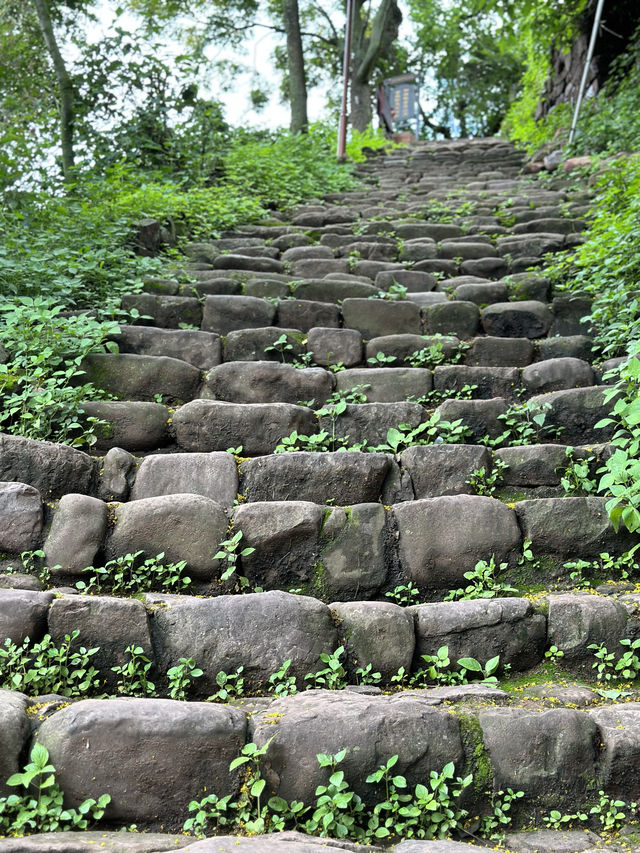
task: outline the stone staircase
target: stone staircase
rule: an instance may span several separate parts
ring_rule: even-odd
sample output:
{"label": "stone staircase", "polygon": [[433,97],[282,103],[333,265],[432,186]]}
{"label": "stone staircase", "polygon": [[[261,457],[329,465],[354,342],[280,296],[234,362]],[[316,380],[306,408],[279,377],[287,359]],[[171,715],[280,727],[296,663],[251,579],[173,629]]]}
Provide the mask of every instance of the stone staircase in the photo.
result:
{"label": "stone staircase", "polygon": [[[470,816],[464,841],[403,841],[392,849],[409,853],[467,850],[482,846],[477,829],[500,791],[524,791],[512,808],[515,827],[537,827],[536,832],[511,832],[504,843],[518,853],[634,849],[633,838],[602,839],[596,814],[589,832],[544,830],[543,816],[591,807],[603,795],[630,803],[640,796],[640,706],[633,688],[608,693],[594,680],[592,643],[621,655],[620,640],[640,638],[639,595],[614,563],[639,540],[613,531],[601,497],[567,497],[561,482],[573,460],[587,461],[592,477],[609,451],[611,432],[595,426],[610,410],[602,391],[606,365],[593,364],[587,299],[555,294],[542,269],[546,255],[581,243],[591,192],[565,177],[542,181],[521,175],[522,157],[506,141],[489,139],[424,144],[372,158],[358,168],[363,189],[327,197],[205,243],[187,245],[185,262],[124,300],[142,319],[120,329],[118,354],[92,355],[84,364],[89,379],[119,399],[86,403],[87,415],[107,421],[91,454],[66,446],[0,435],[0,543],[5,571],[25,551],[42,548],[51,586],[20,570],[0,575],[0,642],[50,637],[58,646],[75,631],[100,672],[100,697],[76,700],[6,690],[0,693],[0,781],[24,766],[34,737],[46,746],[69,805],[109,793],[104,831],[0,840],[2,851],[172,850],[313,852],[319,844],[349,850],[373,849],[292,832],[253,838],[219,837],[199,842],[179,834],[190,800],[239,794],[244,776],[227,768],[248,742],[268,749],[261,763],[266,795],[310,803],[328,775],[315,756],[348,750],[340,766],[364,802],[372,796],[365,778],[394,754],[410,789],[453,761],[458,775],[474,774],[460,801]],[[110,592],[114,580],[99,574],[90,595],[78,594],[76,583],[90,583],[86,566],[106,566],[112,576],[134,552],[179,564],[192,582],[173,581],[132,597]],[[498,655],[497,683],[412,677],[446,646],[451,663],[472,657],[483,667]],[[144,656],[158,699],[118,696],[130,648]],[[500,584],[492,597],[459,598],[479,562],[494,562]],[[186,701],[172,699],[168,671],[186,659],[203,672],[190,683]],[[596,589],[575,589],[578,560],[598,565]],[[272,692],[277,671],[298,693]],[[145,834],[111,832],[135,824]],[[223,688],[227,701],[205,702]]]}

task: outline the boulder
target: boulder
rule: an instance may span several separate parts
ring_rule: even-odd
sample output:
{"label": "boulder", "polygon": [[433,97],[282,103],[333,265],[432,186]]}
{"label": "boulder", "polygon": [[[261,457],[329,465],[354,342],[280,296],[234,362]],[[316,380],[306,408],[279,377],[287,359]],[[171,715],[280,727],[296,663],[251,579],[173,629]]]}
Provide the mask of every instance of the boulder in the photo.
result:
{"label": "boulder", "polygon": [[589,363],[580,359],[569,357],[561,357],[537,362],[526,367],[522,371],[522,383],[529,394],[537,394],[566,389],[591,386],[594,384],[594,376],[592,367]]}
{"label": "boulder", "polygon": [[86,380],[124,400],[153,401],[158,395],[170,402],[187,401],[195,397],[200,384],[200,370],[185,361],[170,357],[127,354],[96,353],[86,356],[81,366],[86,375]]}
{"label": "boulder", "polygon": [[220,337],[215,333],[184,329],[170,330],[154,327],[122,325],[119,334],[116,338],[120,352],[154,356],[167,356],[185,361],[202,370],[208,370],[221,362],[221,346]]}
{"label": "boulder", "polygon": [[481,313],[482,326],[484,331],[487,335],[502,337],[526,337],[531,339],[545,336],[549,330],[553,321],[553,316],[548,306],[544,303],[531,300],[527,300],[519,302],[509,302],[495,303],[484,308]]}
{"label": "boulder", "polygon": [[478,329],[480,320],[479,307],[474,302],[460,301],[451,301],[426,307],[423,311],[426,327],[429,333],[434,334],[455,335],[464,340],[474,337]]}
{"label": "boulder", "polygon": [[442,393],[449,391],[454,394],[466,386],[476,386],[472,393],[474,398],[489,399],[498,397],[513,398],[520,389],[520,371],[515,367],[495,367],[456,365],[437,365],[434,371],[434,388]]}
{"label": "boulder", "polygon": [[48,567],[60,567],[62,573],[76,574],[81,572],[85,567],[93,565],[95,556],[103,544],[107,528],[107,504],[101,500],[84,495],[68,494],[62,497],[55,511],[50,529],[44,545],[45,561]]}
{"label": "boulder", "polygon": [[16,793],[16,789],[5,784],[6,780],[14,773],[20,772],[22,768],[21,758],[30,732],[30,726],[26,712],[28,705],[27,697],[21,693],[4,689],[0,693],[0,718],[2,722],[0,729],[0,797],[5,797]]}
{"label": "boulder", "polygon": [[7,482],[0,481],[0,550],[17,554],[38,548],[41,544],[43,528],[43,513],[41,496],[38,490],[32,486],[23,483]]}
{"label": "boulder", "polygon": [[0,589],[0,646],[9,638],[19,646],[27,636],[33,642],[40,641],[46,632],[47,624],[47,614],[49,606],[54,597],[54,593],[19,589]]}
{"label": "boulder", "polygon": [[385,549],[388,535],[384,507],[378,503],[363,503],[344,508],[336,507],[326,511],[322,531],[322,546],[316,570],[316,587],[324,600],[347,600],[355,598],[366,599],[374,597],[386,580],[387,572]]}
{"label": "boulder", "polygon": [[329,303],[304,299],[285,299],[280,302],[277,309],[277,326],[290,327],[306,332],[315,327],[334,328],[340,328],[340,311],[338,306]]}
{"label": "boulder", "polygon": [[94,447],[98,450],[108,450],[116,446],[132,452],[151,450],[168,444],[170,439],[169,433],[170,413],[167,407],[156,403],[131,401],[91,401],[81,404],[87,416],[98,418],[107,422],[106,426],[96,428],[97,441]]}
{"label": "boulder", "polygon": [[238,491],[238,474],[234,458],[231,454],[223,452],[191,453],[159,454],[145,457],[140,464],[130,496],[131,501],[164,495],[185,494],[201,495],[214,501],[227,511],[232,507]]}
{"label": "boulder", "polygon": [[130,482],[135,465],[135,459],[130,453],[118,447],[114,447],[107,452],[102,461],[98,485],[98,497],[105,501],[125,501],[129,492]]}
{"label": "boulder", "polygon": [[596,428],[597,423],[611,414],[613,407],[613,401],[605,402],[604,390],[599,386],[588,387],[556,391],[531,397],[530,402],[544,407],[547,413],[545,424],[560,430],[560,439],[567,444],[585,444],[603,442],[611,438],[615,429],[615,425],[609,425],[602,428]]}
{"label": "boulder", "polygon": [[329,372],[320,368],[311,368],[299,369],[287,364],[265,361],[255,362],[230,362],[217,366],[206,374],[202,397],[237,403],[297,403],[302,400],[314,400],[316,404],[322,404],[331,393],[333,386],[333,377]]}
{"label": "boulder", "polygon": [[211,295],[205,297],[203,309],[202,324],[202,330],[210,332],[214,332],[220,335],[225,335],[234,330],[263,327],[272,325],[275,317],[276,309],[271,303],[253,296],[243,296]]}
{"label": "boulder", "polygon": [[589,716],[597,725],[604,748],[604,754],[601,760],[604,774],[604,788],[609,795],[627,802],[636,801],[640,795],[640,777],[638,771],[640,764],[640,703],[633,702],[626,705],[617,705],[599,708],[589,711]]}
{"label": "boulder", "polygon": [[410,475],[415,498],[431,498],[447,495],[468,494],[474,492],[469,482],[474,471],[483,468],[487,474],[491,469],[491,455],[485,446],[472,445],[441,444],[411,447],[401,453],[400,462]]}
{"label": "boulder", "polygon": [[609,651],[621,656],[623,649],[618,642],[626,636],[628,613],[623,604],[608,596],[571,594],[549,595],[548,632],[548,643],[555,646],[564,653],[564,658],[568,661],[573,661],[594,663],[593,650],[587,649],[589,645],[603,643]]}
{"label": "boulder", "polygon": [[335,375],[336,389],[340,391],[347,391],[359,385],[367,386],[363,390],[368,402],[401,402],[410,397],[425,397],[433,388],[433,378],[430,370],[423,368],[397,367],[383,368],[357,368],[341,371]]}
{"label": "boulder", "polygon": [[339,329],[315,327],[309,331],[306,345],[307,351],[313,354],[314,363],[324,366],[340,364],[347,368],[362,363],[363,342],[361,332],[354,329]]}
{"label": "boulder", "polygon": [[417,305],[409,301],[392,301],[376,299],[345,299],[342,304],[342,314],[345,327],[357,329],[367,339],[380,336],[407,333],[419,334],[421,330],[420,309]]}
{"label": "boulder", "polygon": [[92,491],[97,465],[96,460],[85,453],[67,445],[41,441],[0,433],[0,481],[13,481],[30,485],[37,489],[45,500],[56,499],[68,492],[77,492],[86,493]]}

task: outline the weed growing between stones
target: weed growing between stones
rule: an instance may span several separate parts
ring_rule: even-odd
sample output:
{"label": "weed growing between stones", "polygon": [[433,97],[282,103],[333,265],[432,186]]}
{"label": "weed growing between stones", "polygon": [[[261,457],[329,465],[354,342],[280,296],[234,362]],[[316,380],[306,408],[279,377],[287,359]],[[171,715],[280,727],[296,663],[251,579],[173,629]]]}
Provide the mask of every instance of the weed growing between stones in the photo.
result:
{"label": "weed growing between stones", "polygon": [[398,585],[392,590],[385,593],[385,597],[389,598],[395,603],[401,606],[409,606],[420,603],[420,593],[418,588],[410,581],[405,585]]}
{"label": "weed growing between stones", "polygon": [[463,577],[471,582],[466,587],[455,590],[451,590],[444,600],[448,601],[465,600],[483,598],[492,598],[517,593],[516,589],[500,581],[496,576],[496,572],[504,572],[508,567],[508,563],[501,563],[498,568],[495,563],[495,558],[493,554],[488,562],[482,560],[477,562],[473,570],[464,573]]}
{"label": "weed growing between stones", "polygon": [[394,281],[387,290],[380,290],[375,294],[368,297],[370,299],[380,299],[390,301],[394,301],[405,300],[407,297],[407,287],[404,286]]}
{"label": "weed growing between stones", "polygon": [[506,429],[497,437],[492,439],[485,435],[479,442],[489,447],[514,446],[520,446],[538,443],[556,438],[561,434],[562,427],[552,425],[547,422],[547,416],[551,409],[551,404],[530,400],[524,403],[512,404],[504,414],[498,415],[498,419],[503,421]]}
{"label": "weed growing between stones", "polygon": [[124,652],[129,655],[129,660],[122,664],[110,668],[118,676],[117,691],[122,695],[142,698],[157,696],[154,682],[149,679],[149,675],[152,665],[150,659],[146,657],[141,646],[129,645]]}
{"label": "weed growing between stones", "polygon": [[618,642],[627,649],[617,660],[615,653],[609,652],[604,643],[590,644],[587,648],[594,651],[595,661],[591,667],[597,671],[598,682],[621,681],[635,681],[640,674],[640,659],[636,653],[640,646],[640,639],[631,640],[627,638]]}
{"label": "weed growing between stones", "polygon": [[500,663],[499,655],[492,658],[483,665],[474,658],[466,657],[458,659],[456,663],[459,669],[453,671],[449,654],[449,650],[447,646],[441,646],[435,655],[422,655],[421,659],[426,664],[426,668],[420,668],[410,677],[410,685],[422,687],[432,684],[444,685],[469,684],[468,673],[473,673],[481,678],[482,683],[489,686],[494,686],[498,683],[494,673],[498,670]]}
{"label": "weed growing between stones", "polygon": [[27,636],[20,646],[8,638],[0,648],[0,688],[14,690],[35,695],[53,693],[69,697],[81,697],[99,689],[99,671],[91,665],[91,658],[98,651],[98,647],[90,649],[84,647],[71,651],[71,644],[80,635],[77,629],[70,635],[66,635],[59,647],[54,644],[50,635],[46,634],[41,641],[33,644]]}
{"label": "weed growing between stones", "polygon": [[49,763],[49,751],[41,744],[35,743],[30,753],[30,760],[25,766],[23,772],[11,775],[6,782],[7,786],[26,789],[24,794],[14,794],[0,798],[0,835],[22,835],[34,832],[49,832],[73,829],[84,830],[102,818],[106,807],[111,799],[110,795],[104,793],[97,801],[92,798],[84,800],[77,808],[64,808],[63,801],[64,795],[55,781],[55,767]]}
{"label": "weed growing between stones", "polygon": [[220,581],[224,583],[235,576],[240,591],[250,589],[250,582],[246,577],[236,573],[239,558],[248,556],[256,550],[252,547],[246,547],[238,552],[243,536],[242,531],[237,531],[231,538],[220,543],[220,549],[214,556],[214,560],[220,560],[226,563],[226,567],[220,577]]}
{"label": "weed growing between stones", "polygon": [[446,764],[440,772],[431,771],[428,783],[416,785],[413,794],[409,793],[406,778],[393,772],[399,756],[392,756],[366,779],[367,784],[383,787],[383,796],[371,809],[351,788],[340,766],[346,757],[347,749],[343,749],[334,754],[317,754],[317,761],[329,774],[326,784],[318,785],[315,791],[316,802],[312,805],[273,796],[263,806],[261,799],[265,786],[261,773],[261,760],[267,752],[273,736],[261,747],[249,742],[243,749],[241,755],[230,763],[230,771],[246,765],[247,771],[240,798],[235,801],[229,796],[221,798],[213,795],[189,803],[188,810],[196,814],[185,821],[183,829],[201,838],[219,832],[277,832],[291,828],[319,837],[346,838],[365,843],[385,838],[444,839],[461,830],[468,812],[457,805],[460,795],[472,783],[472,775],[454,778],[455,768],[453,762]]}
{"label": "weed growing between stones", "polygon": [[289,674],[289,670],[292,662],[290,658],[285,660],[280,669],[269,677],[269,682],[268,691],[280,698],[298,693],[295,676]]}
{"label": "weed growing between stones", "polygon": [[484,466],[473,470],[469,478],[466,482],[473,489],[473,493],[477,495],[494,497],[497,488],[503,483],[504,472],[509,466],[500,459],[495,459],[490,470],[485,470]]}
{"label": "weed growing between stones", "polygon": [[182,657],[176,665],[168,669],[167,674],[169,693],[169,697],[176,700],[186,700],[188,694],[193,685],[193,679],[203,676],[203,670],[197,667],[194,659]]}
{"label": "weed growing between stones", "polygon": [[105,589],[114,595],[131,595],[146,591],[156,591],[178,593],[187,589],[191,583],[191,579],[185,575],[186,561],[164,563],[164,552],[141,561],[144,552],[138,551],[108,561],[104,567],[87,567],[82,572],[88,576],[88,581],[81,580],[76,583],[76,587],[80,592],[90,594],[101,594]]}
{"label": "weed growing between stones", "polygon": [[227,673],[223,671],[219,671],[216,676],[216,682],[218,689],[215,693],[208,697],[206,701],[219,702],[224,702],[244,695],[244,678],[241,676],[244,670],[244,666],[239,666],[234,673]]}
{"label": "weed growing between stones", "polygon": [[553,810],[542,819],[548,828],[557,830],[570,828],[575,825],[583,824],[589,821],[598,825],[601,832],[608,833],[618,831],[631,819],[636,816],[639,805],[635,802],[627,803],[626,801],[614,799],[601,790],[599,790],[599,800],[592,806],[586,805],[583,809],[571,814],[564,814],[557,810]]}
{"label": "weed growing between stones", "polygon": [[585,459],[575,459],[575,452],[573,447],[567,447],[565,451],[567,459],[566,467],[561,467],[555,471],[559,470],[561,474],[560,483],[566,496],[586,496],[595,494],[597,487],[597,481],[589,476],[590,472],[590,464],[594,462],[595,457],[591,456]]}

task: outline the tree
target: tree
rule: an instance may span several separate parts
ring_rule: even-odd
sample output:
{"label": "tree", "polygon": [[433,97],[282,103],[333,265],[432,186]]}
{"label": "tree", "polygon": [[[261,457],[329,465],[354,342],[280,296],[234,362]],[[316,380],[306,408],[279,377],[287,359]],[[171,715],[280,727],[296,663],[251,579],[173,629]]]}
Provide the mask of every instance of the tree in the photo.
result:
{"label": "tree", "polygon": [[282,7],[283,23],[286,35],[286,47],[288,70],[288,83],[291,118],[290,128],[293,133],[306,131],[308,123],[306,75],[305,70],[298,4],[298,0],[283,0]]}

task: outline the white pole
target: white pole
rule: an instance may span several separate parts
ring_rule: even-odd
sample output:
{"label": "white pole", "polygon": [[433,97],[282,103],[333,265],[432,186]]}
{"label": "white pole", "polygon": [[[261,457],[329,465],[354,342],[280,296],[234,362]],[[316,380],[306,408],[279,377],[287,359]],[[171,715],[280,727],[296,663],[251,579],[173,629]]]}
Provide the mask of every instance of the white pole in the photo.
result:
{"label": "white pole", "polygon": [[593,55],[604,3],[604,0],[598,0],[598,4],[594,20],[589,46],[579,90],[578,97],[575,108],[569,138],[569,146],[573,141],[583,98],[590,65]]}

